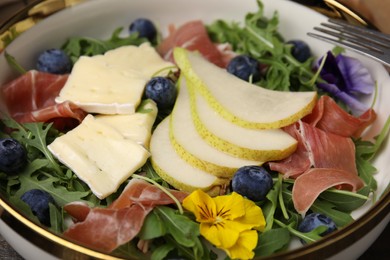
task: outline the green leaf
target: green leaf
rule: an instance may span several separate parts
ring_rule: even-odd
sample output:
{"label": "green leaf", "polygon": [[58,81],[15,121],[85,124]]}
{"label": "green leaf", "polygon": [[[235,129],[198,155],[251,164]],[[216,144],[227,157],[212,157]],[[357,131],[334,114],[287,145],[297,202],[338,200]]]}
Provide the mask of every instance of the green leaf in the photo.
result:
{"label": "green leaf", "polygon": [[90,194],[90,191],[84,192],[74,191],[72,192],[68,190],[63,186],[55,184],[60,180],[58,178],[47,174],[40,173],[36,173],[37,171],[42,169],[48,164],[47,160],[41,159],[37,159],[28,165],[24,171],[19,174],[20,187],[14,195],[17,199],[29,190],[34,189],[38,189],[43,190],[49,193],[54,199],[58,205],[62,207],[64,205],[70,202],[77,201],[84,201],[91,206],[95,206],[90,202],[83,199],[83,198]]}
{"label": "green leaf", "polygon": [[49,202],[50,221],[50,229],[56,233],[60,234],[64,231],[63,226],[63,217],[60,210],[54,204],[50,203]]}
{"label": "green leaf", "polygon": [[381,131],[378,136],[375,137],[375,142],[373,143],[366,141],[359,140],[355,141],[356,149],[356,154],[360,157],[362,157],[369,161],[373,159],[382,146],[383,142],[385,141],[389,134],[390,130],[390,116],[389,116],[386,121]]}
{"label": "green leaf", "polygon": [[16,60],[14,57],[7,52],[5,51],[4,55],[9,65],[15,70],[21,74],[23,74],[27,72]]}
{"label": "green leaf", "polygon": [[176,249],[179,256],[183,256],[184,259],[192,260],[213,260],[217,258],[215,253],[209,250],[207,246],[197,237],[194,239],[195,245],[194,247],[187,247],[183,245],[178,241],[172,237],[170,236],[165,236],[167,243],[171,243],[174,244]]}
{"label": "green leaf", "polygon": [[52,124],[36,123],[27,123],[23,125],[29,132],[28,135],[29,135],[25,140],[25,141],[28,145],[32,146],[41,151],[50,162],[52,167],[56,172],[58,174],[61,176],[63,175],[62,169],[53,157],[51,153],[47,147],[47,143],[46,139],[49,132],[51,128]]}
{"label": "green leaf", "polygon": [[141,252],[137,247],[135,240],[133,240],[117,248],[113,251],[113,254],[121,257],[125,259],[139,260],[143,260],[148,258],[148,256]]}
{"label": "green leaf", "polygon": [[268,256],[272,254],[282,250],[287,247],[290,242],[291,237],[290,233],[287,228],[275,228],[259,234],[258,243],[258,244],[254,251],[255,252],[255,256]]}
{"label": "green leaf", "polygon": [[[365,186],[357,192],[342,191],[334,189],[327,190],[320,194],[320,198],[327,201],[331,203],[335,206],[335,209],[345,212],[351,212],[356,209],[362,206],[367,201],[370,190],[371,190],[369,186]],[[357,195],[364,195],[359,198]]]}
{"label": "green leaf", "polygon": [[[254,13],[248,13],[245,18],[245,24],[242,26],[236,22],[228,23],[219,19],[206,27],[212,41],[220,43],[230,43],[234,51],[239,54],[246,54],[256,59],[266,67],[266,74],[263,80],[254,83],[268,89],[284,91],[307,91],[316,89],[314,83],[320,79],[312,70],[311,66],[313,58],[303,63],[298,62],[291,54],[291,45],[286,44],[283,38],[278,31],[279,21],[279,17],[276,11],[271,18],[266,18],[263,13],[264,9],[262,2],[257,0],[258,6],[258,11]],[[290,80],[294,77],[294,81]]]}
{"label": "green leaf", "polygon": [[360,156],[356,156],[356,164],[359,175],[359,176],[369,188],[373,191],[377,190],[377,182],[374,177],[374,175],[377,171],[377,170],[371,163]]}
{"label": "green leaf", "polygon": [[171,208],[163,206],[158,206],[154,210],[161,220],[165,225],[167,233],[171,234],[176,241],[180,244],[187,247],[191,247],[195,246],[195,239],[200,235],[199,230],[199,225],[184,215],[178,214],[177,211]]}
{"label": "green leaf", "polygon": [[112,35],[110,39],[106,40],[101,40],[88,37],[73,37],[67,40],[67,42],[61,47],[70,57],[73,63],[77,61],[80,56],[92,56],[96,55],[103,54],[108,51],[122,46],[129,45],[140,45],[148,40],[145,38],[139,38],[138,35],[132,34],[126,37],[121,37],[119,36],[123,28],[121,27],[115,30]]}
{"label": "green leaf", "polygon": [[11,204],[16,208],[17,208],[19,212],[21,212],[28,218],[36,223],[40,223],[39,219],[33,214],[30,207],[24,202],[18,198],[12,197],[11,197],[8,199],[10,203]]}
{"label": "green leaf", "polygon": [[314,212],[316,212],[324,214],[332,219],[338,227],[342,227],[347,225],[354,221],[350,214],[335,209],[335,205],[327,201],[325,201],[317,199],[313,204],[310,209]]}
{"label": "green leaf", "polygon": [[165,224],[156,212],[153,210],[146,218],[139,234],[138,235],[141,239],[145,240],[149,240],[155,238],[161,237],[165,235],[167,233]]}
{"label": "green leaf", "polygon": [[166,259],[167,256],[171,251],[175,249],[175,245],[173,244],[167,243],[165,244],[160,246],[155,249],[152,254],[151,259],[154,260],[161,260]]}
{"label": "green leaf", "polygon": [[327,230],[327,227],[325,226],[319,226],[313,230],[309,232],[305,233],[299,231],[294,228],[292,224],[287,225],[281,222],[282,221],[275,220],[275,223],[284,228],[287,228],[290,233],[306,242],[307,243],[311,243],[321,239],[322,237],[320,234]]}
{"label": "green leaf", "polygon": [[275,182],[273,187],[268,193],[266,196],[267,200],[267,202],[261,207],[266,221],[266,224],[265,231],[272,229],[273,225],[274,216],[278,205],[278,201],[280,186],[280,182]]}

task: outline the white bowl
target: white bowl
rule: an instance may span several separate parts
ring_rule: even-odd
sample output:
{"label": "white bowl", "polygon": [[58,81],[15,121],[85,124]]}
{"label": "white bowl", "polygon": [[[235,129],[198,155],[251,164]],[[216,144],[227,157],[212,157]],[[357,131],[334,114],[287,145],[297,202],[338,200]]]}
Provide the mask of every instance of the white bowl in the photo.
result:
{"label": "white bowl", "polygon": [[[165,35],[167,26],[172,23],[180,24],[192,19],[201,19],[207,23],[219,18],[242,21],[247,12],[257,10],[256,0],[226,0],[222,1],[214,0],[183,1],[177,0],[144,0],[140,1],[122,0],[91,0],[59,12],[45,19],[15,39],[7,48],[7,52],[13,55],[24,68],[34,68],[33,62],[36,58],[38,53],[50,47],[60,47],[68,37],[78,35],[95,37],[104,39],[109,37],[112,31],[120,26],[127,27],[135,18],[144,17],[153,19]],[[375,176],[378,182],[378,189],[377,193],[381,198],[373,205],[369,203],[352,214],[357,220],[351,224],[317,242],[266,258],[307,258],[356,259],[371,245],[384,229],[390,220],[389,208],[390,194],[386,189],[389,183],[390,177],[386,172],[390,167],[389,157],[390,153],[389,140],[387,140],[383,150],[376,159],[375,166],[379,169],[379,173]],[[68,259],[87,257],[109,259],[114,257],[83,247],[51,233],[42,227],[33,223],[0,196],[0,233],[25,259],[48,259],[63,258]],[[279,13],[280,23],[280,31],[286,39],[303,39],[311,45],[314,53],[319,56],[333,46],[307,37],[306,32],[311,31],[313,26],[318,24],[327,18],[309,9],[289,1],[281,0],[263,0],[266,16],[270,17],[276,9]],[[385,69],[377,63],[357,55],[351,54],[363,60],[378,83],[379,91],[379,99],[374,108],[379,112],[378,119],[367,134],[369,136],[378,133],[390,113],[390,108],[387,103],[390,98],[390,82],[389,77]],[[0,85],[17,76],[15,72],[10,69],[2,52],[0,59]]]}

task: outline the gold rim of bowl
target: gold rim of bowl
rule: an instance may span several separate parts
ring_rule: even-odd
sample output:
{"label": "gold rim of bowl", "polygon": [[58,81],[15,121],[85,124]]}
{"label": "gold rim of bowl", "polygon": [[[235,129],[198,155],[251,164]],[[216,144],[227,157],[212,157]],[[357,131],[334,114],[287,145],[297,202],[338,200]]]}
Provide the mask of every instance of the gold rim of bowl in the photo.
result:
{"label": "gold rim of bowl", "polygon": [[[65,238],[53,233],[44,227],[33,222],[8,203],[4,197],[0,193],[0,219],[9,227],[24,238],[46,252],[60,258],[67,259],[105,259],[109,260],[124,259],[119,256],[109,255],[68,240]],[[289,251],[275,254],[260,259],[290,259],[305,258],[312,259],[313,257],[320,258],[329,257],[338,253],[352,245],[375,227],[389,215],[390,201],[390,190],[387,190],[377,202],[364,214],[357,220],[345,227],[329,235],[317,242]],[[343,19],[348,20],[347,16],[362,25],[367,26],[368,24],[361,16],[334,0],[323,0],[334,12],[331,16],[337,16]],[[38,5],[47,1],[41,0],[37,0],[28,5],[2,24],[0,27],[0,35],[7,31],[10,27],[20,21],[29,17],[29,11]]]}

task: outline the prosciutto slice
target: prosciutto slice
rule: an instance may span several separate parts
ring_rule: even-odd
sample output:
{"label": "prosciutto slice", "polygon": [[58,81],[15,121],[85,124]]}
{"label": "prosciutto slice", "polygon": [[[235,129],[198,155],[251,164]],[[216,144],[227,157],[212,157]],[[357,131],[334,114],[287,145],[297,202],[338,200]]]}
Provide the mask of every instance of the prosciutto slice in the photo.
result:
{"label": "prosciutto slice", "polygon": [[353,141],[349,138],[326,132],[303,122],[299,122],[289,127],[287,131],[298,140],[298,144],[297,151],[285,159],[277,162],[270,162],[269,165],[271,170],[277,171],[283,173],[286,178],[289,177],[295,178],[307,171],[310,167],[323,168],[334,168],[349,171],[357,176],[357,171],[355,163],[355,147]]}
{"label": "prosciutto slice", "polygon": [[[166,193],[164,193],[161,189],[142,180],[136,179],[132,179],[125,188],[121,195],[108,208],[89,208],[85,203],[75,202],[65,205],[64,208],[77,222],[71,226],[65,231],[64,236],[77,241],[87,246],[101,250],[105,252],[111,252],[119,246],[131,241],[140,231],[146,217],[153,209],[156,205],[165,205],[175,203]],[[188,194],[181,191],[169,190],[181,202]]]}
{"label": "prosciutto slice", "polygon": [[31,70],[18,78],[10,82],[2,87],[3,97],[8,111],[13,118],[20,123],[29,122],[44,122],[53,121],[59,118],[70,118],[81,122],[86,115],[86,113],[74,104],[69,102],[65,102],[57,105],[54,98],[57,96],[67,80],[68,75],[57,75]]}
{"label": "prosciutto slice", "polygon": [[335,101],[329,97],[323,95],[318,102],[312,113],[293,125],[283,129],[298,140],[298,147],[295,153],[283,160],[269,163],[270,168],[283,174],[286,178],[290,177],[295,179],[292,193],[292,197],[295,209],[300,213],[304,215],[321,193],[327,189],[333,187],[340,189],[347,189],[355,192],[364,186],[363,181],[359,178],[356,166],[355,146],[350,136],[359,137],[362,133],[376,118],[376,114],[374,110],[370,109],[360,116],[355,117],[347,113],[339,107]]}
{"label": "prosciutto slice", "polygon": [[358,190],[364,186],[363,181],[354,173],[347,171],[339,169],[321,168],[312,168],[300,176],[296,179],[292,191],[292,197],[294,206],[298,213],[304,215],[309,209],[321,192],[326,190],[337,185],[342,185],[344,189],[356,192]]}
{"label": "prosciutto slice", "polygon": [[310,159],[309,150],[307,149],[304,137],[301,134],[299,128],[300,123],[297,123],[286,127],[283,129],[298,141],[297,148],[295,152],[288,157],[280,161],[273,162],[269,162],[269,166],[271,170],[279,172],[283,174],[285,178],[289,178],[289,177],[293,178],[300,175],[312,166],[312,163]]}
{"label": "prosciutto slice", "polygon": [[208,35],[205,27],[202,21],[198,20],[194,20],[196,21],[191,21],[184,24],[178,28],[170,27],[170,33],[167,38],[164,39],[161,44],[157,47],[157,51],[167,60],[174,61],[172,56],[174,47],[182,47],[187,49],[191,51],[198,51],[207,59],[211,62],[218,66],[222,67],[226,67],[226,60],[216,46],[213,44]]}
{"label": "prosciutto slice", "polygon": [[370,125],[374,122],[376,118],[376,114],[374,110],[370,109],[358,117],[356,117],[348,113],[338,106],[334,100],[328,96],[322,96],[317,103],[311,114],[302,119],[311,125],[328,132],[342,136],[349,137],[353,137],[357,138],[361,136],[362,132]]}

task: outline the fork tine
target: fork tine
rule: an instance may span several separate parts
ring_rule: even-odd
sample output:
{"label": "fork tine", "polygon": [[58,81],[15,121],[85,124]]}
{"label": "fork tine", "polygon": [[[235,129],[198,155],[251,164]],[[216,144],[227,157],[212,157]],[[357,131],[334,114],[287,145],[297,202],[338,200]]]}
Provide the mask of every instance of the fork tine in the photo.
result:
{"label": "fork tine", "polygon": [[339,25],[352,30],[358,33],[367,34],[376,37],[385,41],[384,43],[390,44],[390,36],[389,34],[385,34],[378,31],[374,30],[364,27],[362,27],[350,24],[342,20],[338,19],[329,19],[328,21],[331,23]]}
{"label": "fork tine", "polygon": [[[377,44],[381,46],[386,48],[387,46],[380,42],[379,43],[365,36],[352,33],[346,31],[341,29],[336,32],[318,27],[314,27],[315,30],[319,31],[332,36],[340,38],[343,40],[348,40],[353,43],[357,45],[362,46],[368,49],[382,53],[384,52],[378,47],[372,44]],[[342,34],[338,33],[341,32]],[[323,25],[325,24],[320,24]]]}
{"label": "fork tine", "polygon": [[[372,44],[376,44],[382,47],[387,48],[389,47],[390,43],[390,38],[389,40],[381,38],[376,37],[376,35],[375,35],[364,33],[355,29],[356,28],[352,29],[345,27],[337,26],[330,24],[325,23],[321,23],[322,26],[341,32],[343,37],[347,38],[352,41],[357,39],[358,37],[359,43],[363,39],[368,42]],[[332,31],[323,31],[319,29],[321,28],[315,27],[314,29],[330,34],[331,34]],[[353,38],[349,37],[349,35],[355,37]],[[332,34],[332,35],[337,37],[337,35]]]}
{"label": "fork tine", "polygon": [[366,48],[355,44],[351,44],[347,42],[336,39],[313,33],[308,32],[307,35],[311,36],[311,37],[326,41],[327,42],[334,44],[335,44],[346,47],[352,48],[359,52],[359,53],[364,54],[368,53],[369,54],[374,55],[378,52],[370,50],[369,50]]}
{"label": "fork tine", "polygon": [[321,40],[347,48],[352,50],[358,53],[371,58],[388,66],[390,66],[390,61],[379,57],[378,55],[379,53],[375,51],[365,48],[355,44],[351,44],[347,42],[338,40],[333,38],[331,38],[321,35],[309,32],[308,35],[314,38]]}
{"label": "fork tine", "polygon": [[[323,35],[312,33],[307,33],[309,36],[347,48],[374,59],[386,65],[390,66],[390,36],[377,31],[371,30],[364,27],[360,27],[346,23],[346,22],[335,19],[329,19],[330,24],[328,23],[321,23],[320,25],[324,27],[314,27],[314,30],[324,33],[325,35]],[[333,38],[324,36],[326,35],[335,37]]]}

